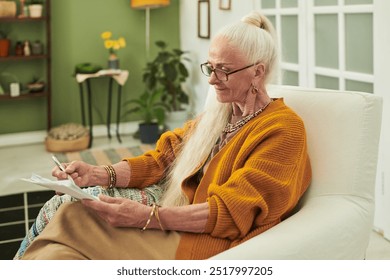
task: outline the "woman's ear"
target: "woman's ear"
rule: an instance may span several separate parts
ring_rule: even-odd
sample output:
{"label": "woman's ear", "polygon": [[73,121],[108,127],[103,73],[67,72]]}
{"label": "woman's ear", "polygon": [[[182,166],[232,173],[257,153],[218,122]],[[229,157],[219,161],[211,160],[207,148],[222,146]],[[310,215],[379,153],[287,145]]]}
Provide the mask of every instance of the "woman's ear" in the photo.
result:
{"label": "woman's ear", "polygon": [[265,73],[266,69],[264,64],[257,64],[255,70],[255,76],[257,77],[261,77],[262,79],[265,75]]}

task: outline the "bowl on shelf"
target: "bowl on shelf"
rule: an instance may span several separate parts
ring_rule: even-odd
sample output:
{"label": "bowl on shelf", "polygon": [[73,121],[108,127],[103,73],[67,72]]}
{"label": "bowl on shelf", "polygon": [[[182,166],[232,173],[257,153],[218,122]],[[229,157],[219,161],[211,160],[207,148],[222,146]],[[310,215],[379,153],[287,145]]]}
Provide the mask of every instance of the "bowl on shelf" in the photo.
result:
{"label": "bowl on shelf", "polygon": [[43,83],[30,83],[32,84],[27,84],[27,87],[30,93],[38,92],[42,92],[45,86],[45,84]]}

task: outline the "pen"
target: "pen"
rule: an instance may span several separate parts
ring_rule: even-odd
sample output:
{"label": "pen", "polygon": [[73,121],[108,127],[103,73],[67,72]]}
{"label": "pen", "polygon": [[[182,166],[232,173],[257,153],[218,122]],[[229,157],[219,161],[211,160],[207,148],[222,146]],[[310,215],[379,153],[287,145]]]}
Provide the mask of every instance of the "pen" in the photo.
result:
{"label": "pen", "polygon": [[[59,161],[55,155],[53,153],[52,158],[55,163],[59,168],[62,171],[66,173],[65,170],[65,169],[61,163]],[[75,184],[72,178],[69,174],[67,174],[70,181],[75,185]]]}

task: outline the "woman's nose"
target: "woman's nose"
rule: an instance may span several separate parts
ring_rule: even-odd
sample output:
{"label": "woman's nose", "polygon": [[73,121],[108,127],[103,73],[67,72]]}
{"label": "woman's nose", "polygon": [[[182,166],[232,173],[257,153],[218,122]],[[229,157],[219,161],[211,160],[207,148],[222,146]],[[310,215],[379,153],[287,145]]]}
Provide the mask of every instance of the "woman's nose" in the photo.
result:
{"label": "woman's nose", "polygon": [[217,83],[221,81],[217,78],[217,77],[214,71],[213,71],[210,76],[208,80],[209,84],[210,84],[212,85]]}

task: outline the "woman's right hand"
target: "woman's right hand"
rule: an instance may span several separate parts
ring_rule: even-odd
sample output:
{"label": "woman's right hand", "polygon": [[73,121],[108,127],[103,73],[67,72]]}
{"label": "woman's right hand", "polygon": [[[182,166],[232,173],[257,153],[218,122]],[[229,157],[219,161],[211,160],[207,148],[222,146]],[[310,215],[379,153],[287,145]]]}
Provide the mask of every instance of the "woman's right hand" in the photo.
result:
{"label": "woman's right hand", "polygon": [[93,180],[93,168],[96,168],[96,166],[91,165],[81,161],[73,161],[70,163],[62,163],[62,164],[65,168],[65,172],[61,171],[57,166],[52,169],[52,176],[53,176],[60,180],[66,180],[68,177],[68,175],[71,176],[75,183],[76,184],[81,187],[94,185]]}

